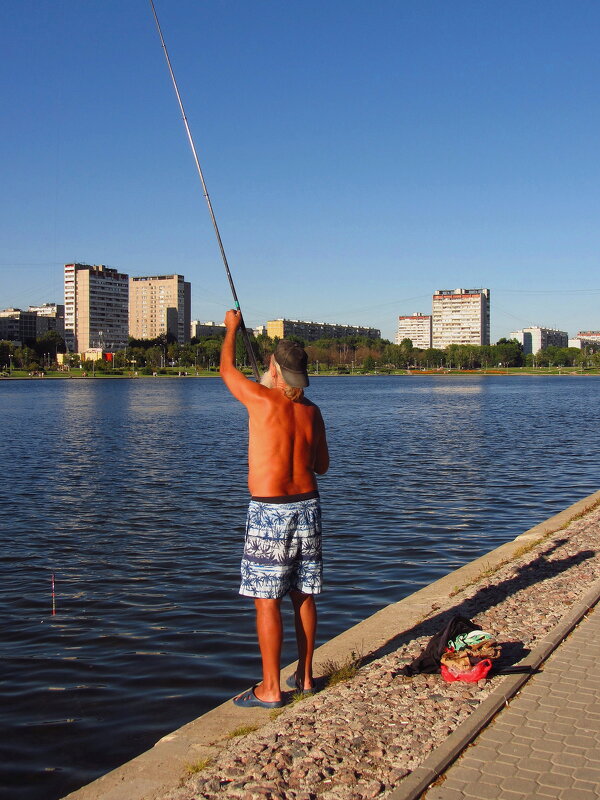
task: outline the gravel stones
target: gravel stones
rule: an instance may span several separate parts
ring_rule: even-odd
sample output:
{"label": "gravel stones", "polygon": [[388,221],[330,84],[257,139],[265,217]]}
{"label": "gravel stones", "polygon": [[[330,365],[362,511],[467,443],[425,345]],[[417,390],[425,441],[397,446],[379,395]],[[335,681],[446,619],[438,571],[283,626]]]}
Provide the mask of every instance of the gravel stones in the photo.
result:
{"label": "gravel stones", "polygon": [[595,553],[600,525],[600,509],[594,510],[489,576],[449,598],[446,609],[436,609],[415,631],[420,635],[400,645],[396,650],[363,666],[355,677],[286,708],[282,715],[242,739],[224,741],[215,761],[180,787],[163,796],[163,800],[216,800],[220,798],[242,798],[246,800],[365,800],[386,795],[477,708],[503,678],[497,675],[476,684],[445,683],[439,675],[417,675],[409,679],[398,674],[400,667],[418,655],[427,642],[453,613],[466,616],[494,635],[502,646],[502,663],[516,663],[555,626],[571,605],[578,601],[600,575],[600,554]]}

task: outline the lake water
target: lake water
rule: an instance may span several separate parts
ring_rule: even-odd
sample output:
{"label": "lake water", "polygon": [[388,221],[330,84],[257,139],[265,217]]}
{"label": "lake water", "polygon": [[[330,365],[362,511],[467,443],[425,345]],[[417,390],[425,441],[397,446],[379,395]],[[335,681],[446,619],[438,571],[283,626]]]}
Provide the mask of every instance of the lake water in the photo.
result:
{"label": "lake water", "polygon": [[[150,747],[157,739],[251,684],[260,675],[251,601],[238,597],[238,574],[246,511],[246,415],[217,379],[0,381],[1,464],[0,549],[2,743],[0,747],[0,797],[4,800],[54,800]],[[328,428],[332,466],[320,482],[324,513],[326,589],[320,600],[319,642],[495,547],[600,487],[599,379],[575,377],[434,376],[380,377],[315,378],[307,394],[321,406]],[[286,607],[287,637],[283,663],[294,660],[291,619]],[[51,573],[56,574],[56,616],[51,616]]]}

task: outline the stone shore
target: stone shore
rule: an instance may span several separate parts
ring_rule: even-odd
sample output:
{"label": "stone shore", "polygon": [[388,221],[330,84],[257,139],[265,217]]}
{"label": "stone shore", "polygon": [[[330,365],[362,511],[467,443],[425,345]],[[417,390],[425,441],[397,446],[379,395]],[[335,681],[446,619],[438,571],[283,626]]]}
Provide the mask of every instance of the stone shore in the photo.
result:
{"label": "stone shore", "polygon": [[[399,637],[373,659],[366,658],[355,676],[283,708],[282,712],[260,729],[227,739],[224,732],[218,755],[208,764],[190,765],[190,771],[197,770],[177,788],[162,795],[163,800],[207,800],[236,797],[242,800],[361,800],[386,796],[440,744],[505,678],[499,674],[475,684],[444,682],[440,675],[419,675],[409,678],[399,675],[399,669],[419,654],[428,641],[454,613],[466,616],[496,637],[503,647],[500,665],[517,664],[558,622],[572,604],[578,601],[600,575],[600,505],[565,527],[488,574],[484,571],[474,584],[457,589],[446,608],[436,608],[425,620]],[[403,630],[402,619],[398,619],[398,630]]]}

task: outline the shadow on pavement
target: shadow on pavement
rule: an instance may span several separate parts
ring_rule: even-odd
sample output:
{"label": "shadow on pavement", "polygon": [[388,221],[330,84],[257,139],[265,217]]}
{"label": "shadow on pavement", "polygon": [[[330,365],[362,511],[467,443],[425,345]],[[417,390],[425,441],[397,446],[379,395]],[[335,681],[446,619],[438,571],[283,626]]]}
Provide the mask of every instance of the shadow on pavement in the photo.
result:
{"label": "shadow on pavement", "polygon": [[[596,551],[589,549],[561,559],[551,559],[547,558],[570,540],[562,538],[548,545],[534,560],[518,569],[517,574],[496,584],[482,586],[474,595],[436,613],[409,629],[403,631],[377,650],[367,655],[362,659],[362,663],[368,663],[392,652],[415,639],[426,636],[430,637],[440,631],[452,616],[458,615],[471,618],[488,610],[503,602],[507,598],[526,588],[554,577],[596,556]],[[519,641],[508,641],[502,646],[507,648],[498,666],[509,669],[530,652]],[[419,653],[416,652],[406,659],[408,663]]]}

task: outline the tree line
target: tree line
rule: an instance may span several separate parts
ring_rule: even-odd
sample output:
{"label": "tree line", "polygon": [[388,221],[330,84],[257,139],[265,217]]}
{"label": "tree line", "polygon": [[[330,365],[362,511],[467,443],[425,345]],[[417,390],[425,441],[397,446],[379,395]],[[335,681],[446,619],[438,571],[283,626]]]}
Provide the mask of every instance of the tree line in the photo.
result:
{"label": "tree line", "polygon": [[[495,345],[451,345],[443,349],[420,349],[413,346],[409,338],[396,345],[388,340],[354,336],[340,339],[324,339],[307,342],[297,337],[292,337],[306,348],[311,371],[366,372],[402,369],[488,369],[526,366],[545,367],[573,366],[582,367],[600,367],[600,354],[574,348],[549,347],[533,355],[524,355],[522,347],[517,340],[500,339]],[[151,340],[130,339],[127,348],[114,353],[112,361],[81,361],[77,354],[66,354],[67,365],[73,368],[100,371],[130,371],[155,372],[174,368],[202,370],[212,370],[218,368],[222,336],[202,337],[181,345],[168,336],[163,335]],[[10,342],[0,341],[0,369],[14,368],[37,371],[56,367],[57,353],[66,353],[65,343],[56,331],[50,331],[22,348]],[[250,341],[258,363],[266,366],[277,341],[263,334],[255,338],[249,330]],[[248,360],[242,336],[237,336],[236,357],[239,366],[246,368]]]}

